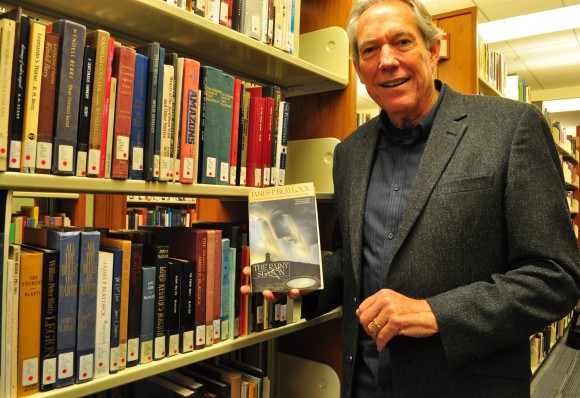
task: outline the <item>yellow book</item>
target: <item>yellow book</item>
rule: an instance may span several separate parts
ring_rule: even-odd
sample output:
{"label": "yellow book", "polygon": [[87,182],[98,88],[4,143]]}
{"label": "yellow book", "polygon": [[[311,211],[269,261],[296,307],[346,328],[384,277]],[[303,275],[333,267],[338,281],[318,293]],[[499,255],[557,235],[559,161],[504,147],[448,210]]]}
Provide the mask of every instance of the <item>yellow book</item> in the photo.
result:
{"label": "yellow book", "polygon": [[102,247],[122,248],[123,254],[121,289],[121,294],[119,336],[119,344],[120,358],[118,370],[122,370],[126,368],[127,360],[128,319],[129,299],[130,270],[131,264],[131,248],[132,242],[129,240],[118,239],[114,238],[102,237],[100,241]]}
{"label": "yellow book", "polygon": [[21,171],[31,173],[35,173],[36,159],[36,151],[38,130],[42,68],[44,57],[44,46],[46,30],[45,26],[36,22],[31,22],[30,27],[30,32],[28,60],[26,76],[25,103],[23,119],[22,144]]}
{"label": "yellow book", "polygon": [[5,18],[0,20],[0,171],[7,170],[8,139],[9,135],[8,129],[9,121],[10,95],[11,89],[14,48],[15,30],[15,21]]}
{"label": "yellow book", "polygon": [[20,285],[18,330],[19,328],[18,345],[17,397],[21,397],[36,394],[39,390],[39,363],[41,335],[42,280],[43,270],[43,253],[32,251],[22,248],[20,258]]}

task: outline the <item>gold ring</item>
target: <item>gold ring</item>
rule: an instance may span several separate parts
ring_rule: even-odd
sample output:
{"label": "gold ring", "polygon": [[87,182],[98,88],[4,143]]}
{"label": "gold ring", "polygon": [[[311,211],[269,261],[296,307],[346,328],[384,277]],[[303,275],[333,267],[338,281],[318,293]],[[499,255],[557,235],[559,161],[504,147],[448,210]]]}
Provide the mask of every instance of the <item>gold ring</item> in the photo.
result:
{"label": "gold ring", "polygon": [[377,324],[377,322],[373,319],[371,323],[377,334],[380,332],[381,326]]}

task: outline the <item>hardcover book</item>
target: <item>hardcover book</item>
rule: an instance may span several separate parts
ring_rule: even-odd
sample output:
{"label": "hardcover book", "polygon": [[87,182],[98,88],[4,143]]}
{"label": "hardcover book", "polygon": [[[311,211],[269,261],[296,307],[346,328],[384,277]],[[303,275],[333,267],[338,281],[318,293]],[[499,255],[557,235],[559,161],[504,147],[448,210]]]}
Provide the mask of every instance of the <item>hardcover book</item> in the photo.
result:
{"label": "hardcover book", "polygon": [[[6,363],[4,375],[6,396],[15,396],[17,392],[17,388],[18,382],[17,378],[18,358],[18,331],[20,282],[21,272],[20,261],[21,245],[10,244],[8,254],[6,280],[6,301],[5,305],[6,311],[6,335],[5,339],[6,343],[5,349]],[[4,234],[0,234],[0,237],[4,243]],[[2,253],[0,253],[0,258],[2,257]]]}
{"label": "hardcover book", "polygon": [[54,22],[51,26],[51,31],[59,36],[59,71],[57,75],[55,121],[53,148],[53,174],[66,175],[73,175],[76,155],[76,149],[78,130],[78,120],[80,108],[80,96],[82,73],[82,63],[84,56],[84,45],[86,33],[86,26],[71,21],[62,19]]}
{"label": "hardcover book", "polygon": [[[87,172],[87,166],[89,137],[91,121],[92,93],[96,52],[96,48],[86,45],[84,51],[83,72],[81,81],[82,85],[80,102],[80,111],[78,124],[77,149],[76,176],[86,176]],[[41,95],[44,91],[44,85],[42,90]]]}
{"label": "hardcover book", "polygon": [[198,163],[199,129],[200,114],[199,85],[200,63],[196,60],[185,58],[183,72],[183,84],[181,102],[181,123],[179,153],[179,182],[184,183],[197,183]]}
{"label": "hardcover book", "polygon": [[189,352],[193,350],[194,346],[194,317],[195,295],[195,272],[196,264],[194,260],[179,259],[175,258],[170,258],[170,263],[178,263],[181,269],[181,281],[179,303],[179,344],[180,352]]}
{"label": "hardcover book", "polygon": [[142,284],[143,248],[143,243],[136,242],[132,242],[131,247],[130,279],[129,288],[128,318],[127,323],[127,367],[138,365],[139,357],[139,340],[141,316]]}
{"label": "hardcover book", "polygon": [[140,346],[139,357],[139,363],[143,364],[151,362],[153,359],[153,342],[155,310],[156,276],[156,269],[154,266],[142,265],[142,291],[141,314],[141,321],[139,342]]}
{"label": "hardcover book", "polygon": [[112,301],[113,277],[114,257],[113,253],[105,251],[99,251],[99,266],[97,282],[97,312],[95,332],[95,349],[94,378],[98,378],[103,377],[109,374],[110,356],[111,315]]}
{"label": "hardcover book", "polygon": [[142,54],[136,54],[132,111],[129,168],[129,179],[143,180],[145,133],[147,95],[148,73],[148,68],[149,58]]}
{"label": "hardcover book", "polygon": [[16,31],[15,21],[10,19],[0,19],[0,56],[2,60],[0,64],[0,171],[7,171],[7,161],[9,138],[9,112],[11,99],[10,96],[11,90],[14,49],[15,29]]}
{"label": "hardcover book", "polygon": [[111,319],[110,326],[110,338],[109,342],[110,346],[109,361],[109,373],[114,374],[118,372],[121,357],[119,345],[120,339],[121,302],[122,279],[123,267],[123,250],[119,248],[107,247],[101,245],[101,251],[111,253],[113,254],[113,268],[111,298],[111,308],[110,315]]}
{"label": "hardcover book", "polygon": [[254,189],[250,191],[248,200],[251,274],[251,286],[254,293],[269,290],[277,292],[286,292],[294,288],[299,289],[317,290],[323,288],[322,263],[315,192],[313,183],[304,183],[271,188]]}
{"label": "hardcover book", "polygon": [[180,262],[176,262],[169,259],[168,264],[168,274],[166,307],[165,334],[167,336],[166,345],[166,352],[168,357],[176,355],[180,352],[180,347],[179,343],[180,339],[179,329],[180,319],[180,305],[182,269]]}

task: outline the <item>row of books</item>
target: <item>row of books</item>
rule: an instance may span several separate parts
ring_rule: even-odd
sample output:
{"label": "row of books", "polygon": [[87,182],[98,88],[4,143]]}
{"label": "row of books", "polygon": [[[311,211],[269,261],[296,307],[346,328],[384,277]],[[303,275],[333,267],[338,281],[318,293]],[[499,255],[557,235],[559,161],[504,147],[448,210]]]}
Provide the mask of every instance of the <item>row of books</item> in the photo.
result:
{"label": "row of books", "polygon": [[137,229],[142,226],[154,226],[177,227],[185,226],[186,227],[190,227],[196,220],[196,210],[193,208],[188,208],[172,206],[173,207],[158,205],[154,208],[142,207],[131,207],[127,208],[126,225],[126,229]]}
{"label": "row of books", "polygon": [[249,264],[249,248],[247,244],[247,224],[204,224],[192,228],[149,227],[142,230],[123,230],[109,231],[78,227],[59,227],[25,228],[22,245],[10,244],[6,279],[8,292],[6,305],[7,337],[7,396],[26,396],[38,392],[85,382],[135,366],[200,349],[255,332],[287,324],[285,299],[275,305],[264,302],[262,294],[247,296],[239,294],[240,281],[247,282],[241,271],[242,265]]}
{"label": "row of books", "polygon": [[549,354],[556,343],[565,333],[572,319],[572,312],[562,319],[552,323],[530,337],[530,355],[532,372],[535,372],[539,366]]}
{"label": "row of books", "polygon": [[293,54],[295,50],[296,0],[162,0],[162,1],[196,14],[213,22],[242,33],[250,37],[289,53]]}
{"label": "row of books", "polygon": [[168,51],[155,41],[136,48],[117,42],[107,31],[100,29],[88,31],[84,25],[63,19],[47,24],[27,18],[18,7],[0,16],[1,41],[0,76],[0,170],[119,179],[134,179],[258,187],[284,184],[288,124],[290,104],[283,100],[280,87],[252,85],[213,67]]}

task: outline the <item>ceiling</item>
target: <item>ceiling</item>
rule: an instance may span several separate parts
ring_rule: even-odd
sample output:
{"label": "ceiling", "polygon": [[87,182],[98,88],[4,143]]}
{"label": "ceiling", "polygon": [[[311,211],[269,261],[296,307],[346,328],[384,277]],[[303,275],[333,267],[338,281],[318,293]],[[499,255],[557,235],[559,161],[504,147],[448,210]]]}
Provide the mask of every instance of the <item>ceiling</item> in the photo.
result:
{"label": "ceiling", "polygon": [[[580,29],[575,29],[490,44],[491,50],[504,54],[507,66],[508,74],[515,74],[524,79],[531,89],[532,100],[544,100],[580,97]],[[478,7],[478,22],[481,23],[580,4],[580,0],[422,0],[432,15],[474,6]],[[369,99],[364,99],[361,105],[368,104]],[[579,111],[576,124],[580,124],[580,113]]]}

